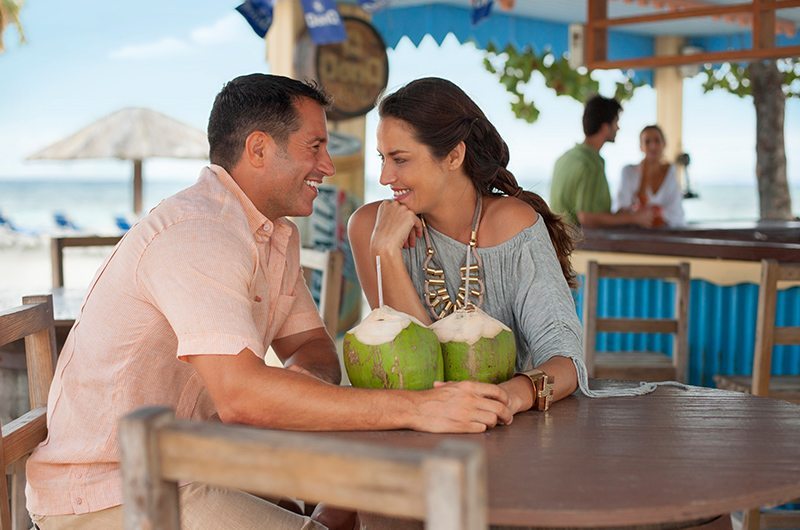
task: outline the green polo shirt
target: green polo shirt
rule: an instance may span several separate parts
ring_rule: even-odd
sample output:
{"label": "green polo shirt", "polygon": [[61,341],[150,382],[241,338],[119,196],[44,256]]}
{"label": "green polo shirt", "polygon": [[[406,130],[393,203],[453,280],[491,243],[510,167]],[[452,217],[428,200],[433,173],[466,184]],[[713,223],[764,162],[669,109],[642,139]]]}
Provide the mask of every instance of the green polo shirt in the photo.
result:
{"label": "green polo shirt", "polygon": [[555,163],[550,194],[550,206],[552,210],[564,216],[566,220],[578,226],[577,212],[611,212],[611,197],[605,174],[604,160],[598,152],[582,143],[576,145],[561,156]]}

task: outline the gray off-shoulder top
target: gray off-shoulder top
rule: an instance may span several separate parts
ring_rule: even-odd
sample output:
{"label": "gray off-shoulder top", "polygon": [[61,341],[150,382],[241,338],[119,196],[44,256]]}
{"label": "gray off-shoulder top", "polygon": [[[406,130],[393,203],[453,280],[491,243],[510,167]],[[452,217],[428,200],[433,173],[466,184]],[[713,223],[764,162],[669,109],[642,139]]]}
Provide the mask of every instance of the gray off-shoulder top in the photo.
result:
{"label": "gray off-shoulder top", "polygon": [[[656,384],[650,383],[631,388],[618,388],[602,390],[590,390],[588,383],[588,376],[583,357],[582,328],[577,316],[574,302],[552,245],[544,220],[540,216],[537,222],[501,244],[491,247],[478,247],[477,252],[481,260],[480,275],[484,282],[483,310],[512,329],[516,337],[517,349],[516,370],[523,371],[538,366],[556,355],[572,358],[577,371],[580,391],[591,397],[638,395],[655,390]],[[445,272],[446,286],[451,300],[455,300],[460,278],[459,268],[465,264],[467,245],[427,227],[437,263]],[[424,300],[424,276],[423,265],[426,254],[425,239],[418,239],[414,248],[403,249],[403,259],[420,298]]]}

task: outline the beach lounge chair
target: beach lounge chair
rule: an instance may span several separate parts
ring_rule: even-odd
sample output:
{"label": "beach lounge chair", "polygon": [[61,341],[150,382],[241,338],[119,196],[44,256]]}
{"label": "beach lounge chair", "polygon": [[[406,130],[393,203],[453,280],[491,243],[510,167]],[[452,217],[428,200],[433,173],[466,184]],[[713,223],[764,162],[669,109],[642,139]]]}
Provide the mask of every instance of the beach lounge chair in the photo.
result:
{"label": "beach lounge chair", "polygon": [[116,225],[121,231],[126,232],[131,228],[132,224],[125,215],[116,215],[114,219]]}
{"label": "beach lounge chair", "polygon": [[179,530],[178,481],[193,481],[239,489],[262,495],[290,497],[329,503],[343,508],[426,520],[426,528],[440,530],[475,530],[487,528],[487,487],[486,458],[484,448],[474,441],[447,440],[430,450],[402,448],[387,444],[358,442],[336,439],[317,433],[288,432],[222,424],[218,422],[193,422],[175,419],[173,411],[162,407],[140,408],[120,421],[119,435],[123,480],[124,527],[128,530],[147,528]]}
{"label": "beach lounge chair", "polygon": [[6,217],[0,210],[0,229],[5,229],[14,232],[18,232],[19,230],[11,221],[8,217]]}
{"label": "beach lounge chair", "polygon": [[65,212],[57,211],[53,215],[54,222],[59,229],[74,231],[80,231],[81,229]]}

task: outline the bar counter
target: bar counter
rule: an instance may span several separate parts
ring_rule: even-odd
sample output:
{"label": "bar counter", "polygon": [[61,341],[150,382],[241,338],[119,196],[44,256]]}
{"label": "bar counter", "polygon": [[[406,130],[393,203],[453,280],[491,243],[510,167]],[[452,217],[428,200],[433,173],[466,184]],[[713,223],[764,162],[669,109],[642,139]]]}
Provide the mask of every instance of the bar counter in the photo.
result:
{"label": "bar counter", "polygon": [[755,223],[723,223],[690,225],[682,228],[648,229],[633,227],[606,229],[584,229],[583,238],[578,245],[579,249],[589,251],[629,253],[752,261],[759,261],[763,259],[774,259],[779,261],[800,262],[800,221],[764,221]]}

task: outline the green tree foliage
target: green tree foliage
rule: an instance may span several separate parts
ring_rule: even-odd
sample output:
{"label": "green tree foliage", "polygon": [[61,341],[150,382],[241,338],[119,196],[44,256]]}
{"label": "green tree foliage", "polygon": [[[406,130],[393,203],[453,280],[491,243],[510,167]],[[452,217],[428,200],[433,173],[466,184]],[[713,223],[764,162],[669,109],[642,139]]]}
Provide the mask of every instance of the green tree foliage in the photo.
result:
{"label": "green tree foliage", "polygon": [[25,40],[23,29],[19,18],[19,14],[25,0],[0,0],[0,53],[4,52],[3,38],[3,34],[7,26],[11,25],[15,25],[21,43],[26,41]]}
{"label": "green tree foliage", "polygon": [[[706,79],[702,84],[705,93],[715,90],[724,90],[739,97],[752,96],[749,64],[726,63],[719,66],[705,65],[701,73],[705,75]],[[787,59],[777,59],[776,64],[783,77],[782,86],[785,98],[800,98],[800,59],[794,58]]]}
{"label": "green tree foliage", "polygon": [[[599,91],[599,83],[592,78],[591,72],[584,68],[573,69],[565,57],[557,57],[548,50],[538,53],[529,47],[520,52],[511,45],[500,51],[492,44],[485,49],[484,67],[498,78],[501,84],[515,97],[511,104],[511,109],[517,117],[531,124],[538,119],[540,112],[534,101],[525,95],[525,90],[535,72],[541,75],[547,87],[553,89],[557,95],[571,97],[582,103]],[[628,100],[637,88],[644,84],[634,79],[632,73],[628,72],[622,82],[617,82],[614,97],[620,101]]]}

